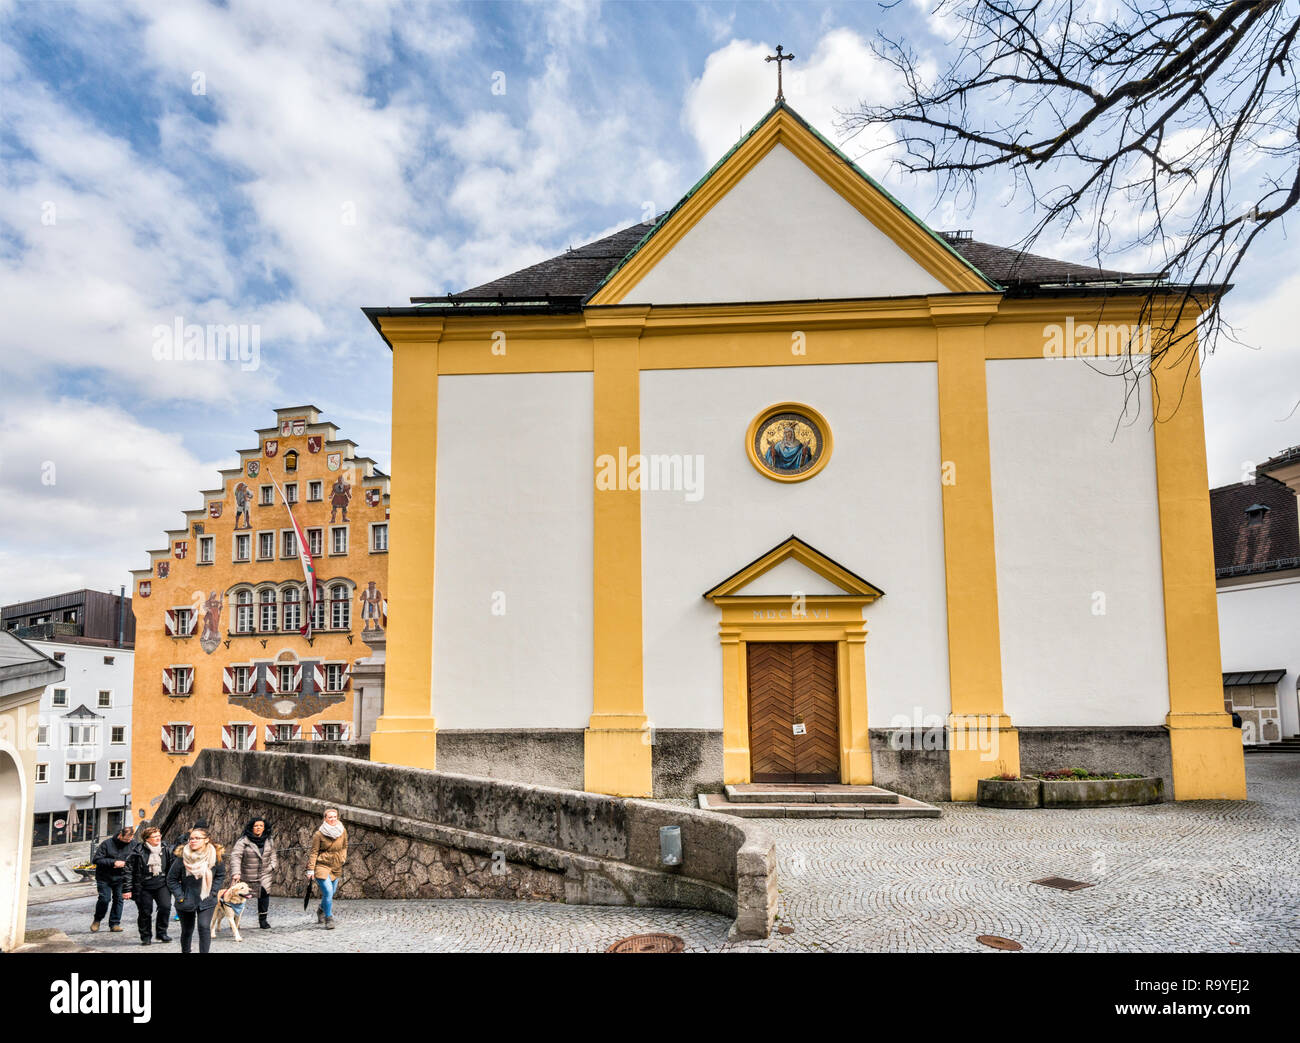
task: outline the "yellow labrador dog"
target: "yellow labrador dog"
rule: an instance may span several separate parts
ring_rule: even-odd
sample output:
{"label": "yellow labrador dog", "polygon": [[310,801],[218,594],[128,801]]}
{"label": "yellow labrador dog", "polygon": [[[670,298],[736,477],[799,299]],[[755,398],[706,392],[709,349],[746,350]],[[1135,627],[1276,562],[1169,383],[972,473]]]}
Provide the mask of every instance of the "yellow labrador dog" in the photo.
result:
{"label": "yellow labrador dog", "polygon": [[250,887],[241,881],[230,887],[219,891],[217,903],[214,908],[211,924],[211,935],[215,938],[223,922],[228,922],[236,942],[243,942],[239,928],[243,909],[250,896]]}

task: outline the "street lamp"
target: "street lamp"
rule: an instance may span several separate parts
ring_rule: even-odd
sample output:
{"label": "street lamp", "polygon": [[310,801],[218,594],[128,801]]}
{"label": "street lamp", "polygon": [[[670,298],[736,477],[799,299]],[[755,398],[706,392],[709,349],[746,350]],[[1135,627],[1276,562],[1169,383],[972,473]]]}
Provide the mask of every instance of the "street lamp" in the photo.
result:
{"label": "street lamp", "polygon": [[90,855],[89,860],[93,861],[98,829],[97,808],[97,795],[103,789],[100,785],[93,783],[88,786],[88,791],[92,797],[91,835],[90,848]]}

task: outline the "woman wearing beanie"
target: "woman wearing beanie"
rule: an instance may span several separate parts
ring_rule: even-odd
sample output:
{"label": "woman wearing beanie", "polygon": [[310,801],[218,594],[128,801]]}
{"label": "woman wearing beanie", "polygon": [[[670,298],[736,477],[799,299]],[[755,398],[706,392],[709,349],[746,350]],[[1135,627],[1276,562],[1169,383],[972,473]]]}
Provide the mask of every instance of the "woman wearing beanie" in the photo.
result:
{"label": "woman wearing beanie", "polygon": [[191,940],[197,923],[201,954],[209,951],[211,939],[210,927],[211,916],[207,915],[215,906],[226,876],[226,864],[222,857],[222,848],[210,841],[205,829],[196,828],[190,831],[188,842],[175,851],[176,857],[167,876],[168,887],[175,900],[181,926],[181,949],[184,954],[191,952]]}
{"label": "woman wearing beanie", "polygon": [[336,808],[330,807],[325,810],[323,822],[313,836],[307,872],[309,878],[315,878],[322,897],[317,916],[318,923],[323,923],[327,929],[334,929],[333,912],[333,898],[347,855],[347,833],[341,822]]}
{"label": "woman wearing beanie", "polygon": [[270,899],[269,887],[277,862],[274,842],[270,826],[265,816],[259,816],[250,820],[241,836],[232,847],[229,855],[230,885],[244,881],[257,900],[259,927],[265,929],[270,927],[268,920]]}

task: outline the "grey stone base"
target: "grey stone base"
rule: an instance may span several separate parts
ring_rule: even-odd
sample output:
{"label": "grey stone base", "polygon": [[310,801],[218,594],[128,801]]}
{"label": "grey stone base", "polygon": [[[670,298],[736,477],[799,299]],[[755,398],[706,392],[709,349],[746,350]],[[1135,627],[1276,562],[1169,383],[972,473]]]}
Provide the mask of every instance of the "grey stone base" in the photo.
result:
{"label": "grey stone base", "polygon": [[582,790],[584,781],[584,731],[579,729],[439,729],[437,736],[437,766],[440,771],[539,785]]}
{"label": "grey stone base", "polygon": [[[437,766],[442,771],[564,788],[582,789],[584,781],[584,733],[582,729],[440,729],[437,736]],[[722,732],[704,729],[654,729],[653,734],[653,796],[693,798],[698,792],[720,792],[722,787]]]}
{"label": "grey stone base", "polygon": [[870,729],[869,734],[873,784],[926,802],[951,800],[949,757],[943,727],[933,729]]}
{"label": "grey stone base", "polygon": [[1171,753],[1168,729],[1163,726],[1122,726],[1113,728],[1095,727],[1019,727],[1020,763],[1022,774],[1068,768],[1083,768],[1094,771],[1133,774],[1163,779],[1163,800],[1171,799],[1173,792]]}

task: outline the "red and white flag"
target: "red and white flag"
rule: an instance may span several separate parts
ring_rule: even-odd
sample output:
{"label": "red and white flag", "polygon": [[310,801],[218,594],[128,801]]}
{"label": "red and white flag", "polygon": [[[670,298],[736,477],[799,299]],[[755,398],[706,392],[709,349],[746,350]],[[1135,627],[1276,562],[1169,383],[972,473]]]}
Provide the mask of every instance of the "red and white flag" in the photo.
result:
{"label": "red and white flag", "polygon": [[316,579],[313,560],[305,536],[293,514],[291,505],[283,489],[272,476],[272,483],[280,493],[286,507],[296,538],[296,547],[307,588],[306,613],[304,622],[300,629],[300,634],[310,638],[316,600]]}

